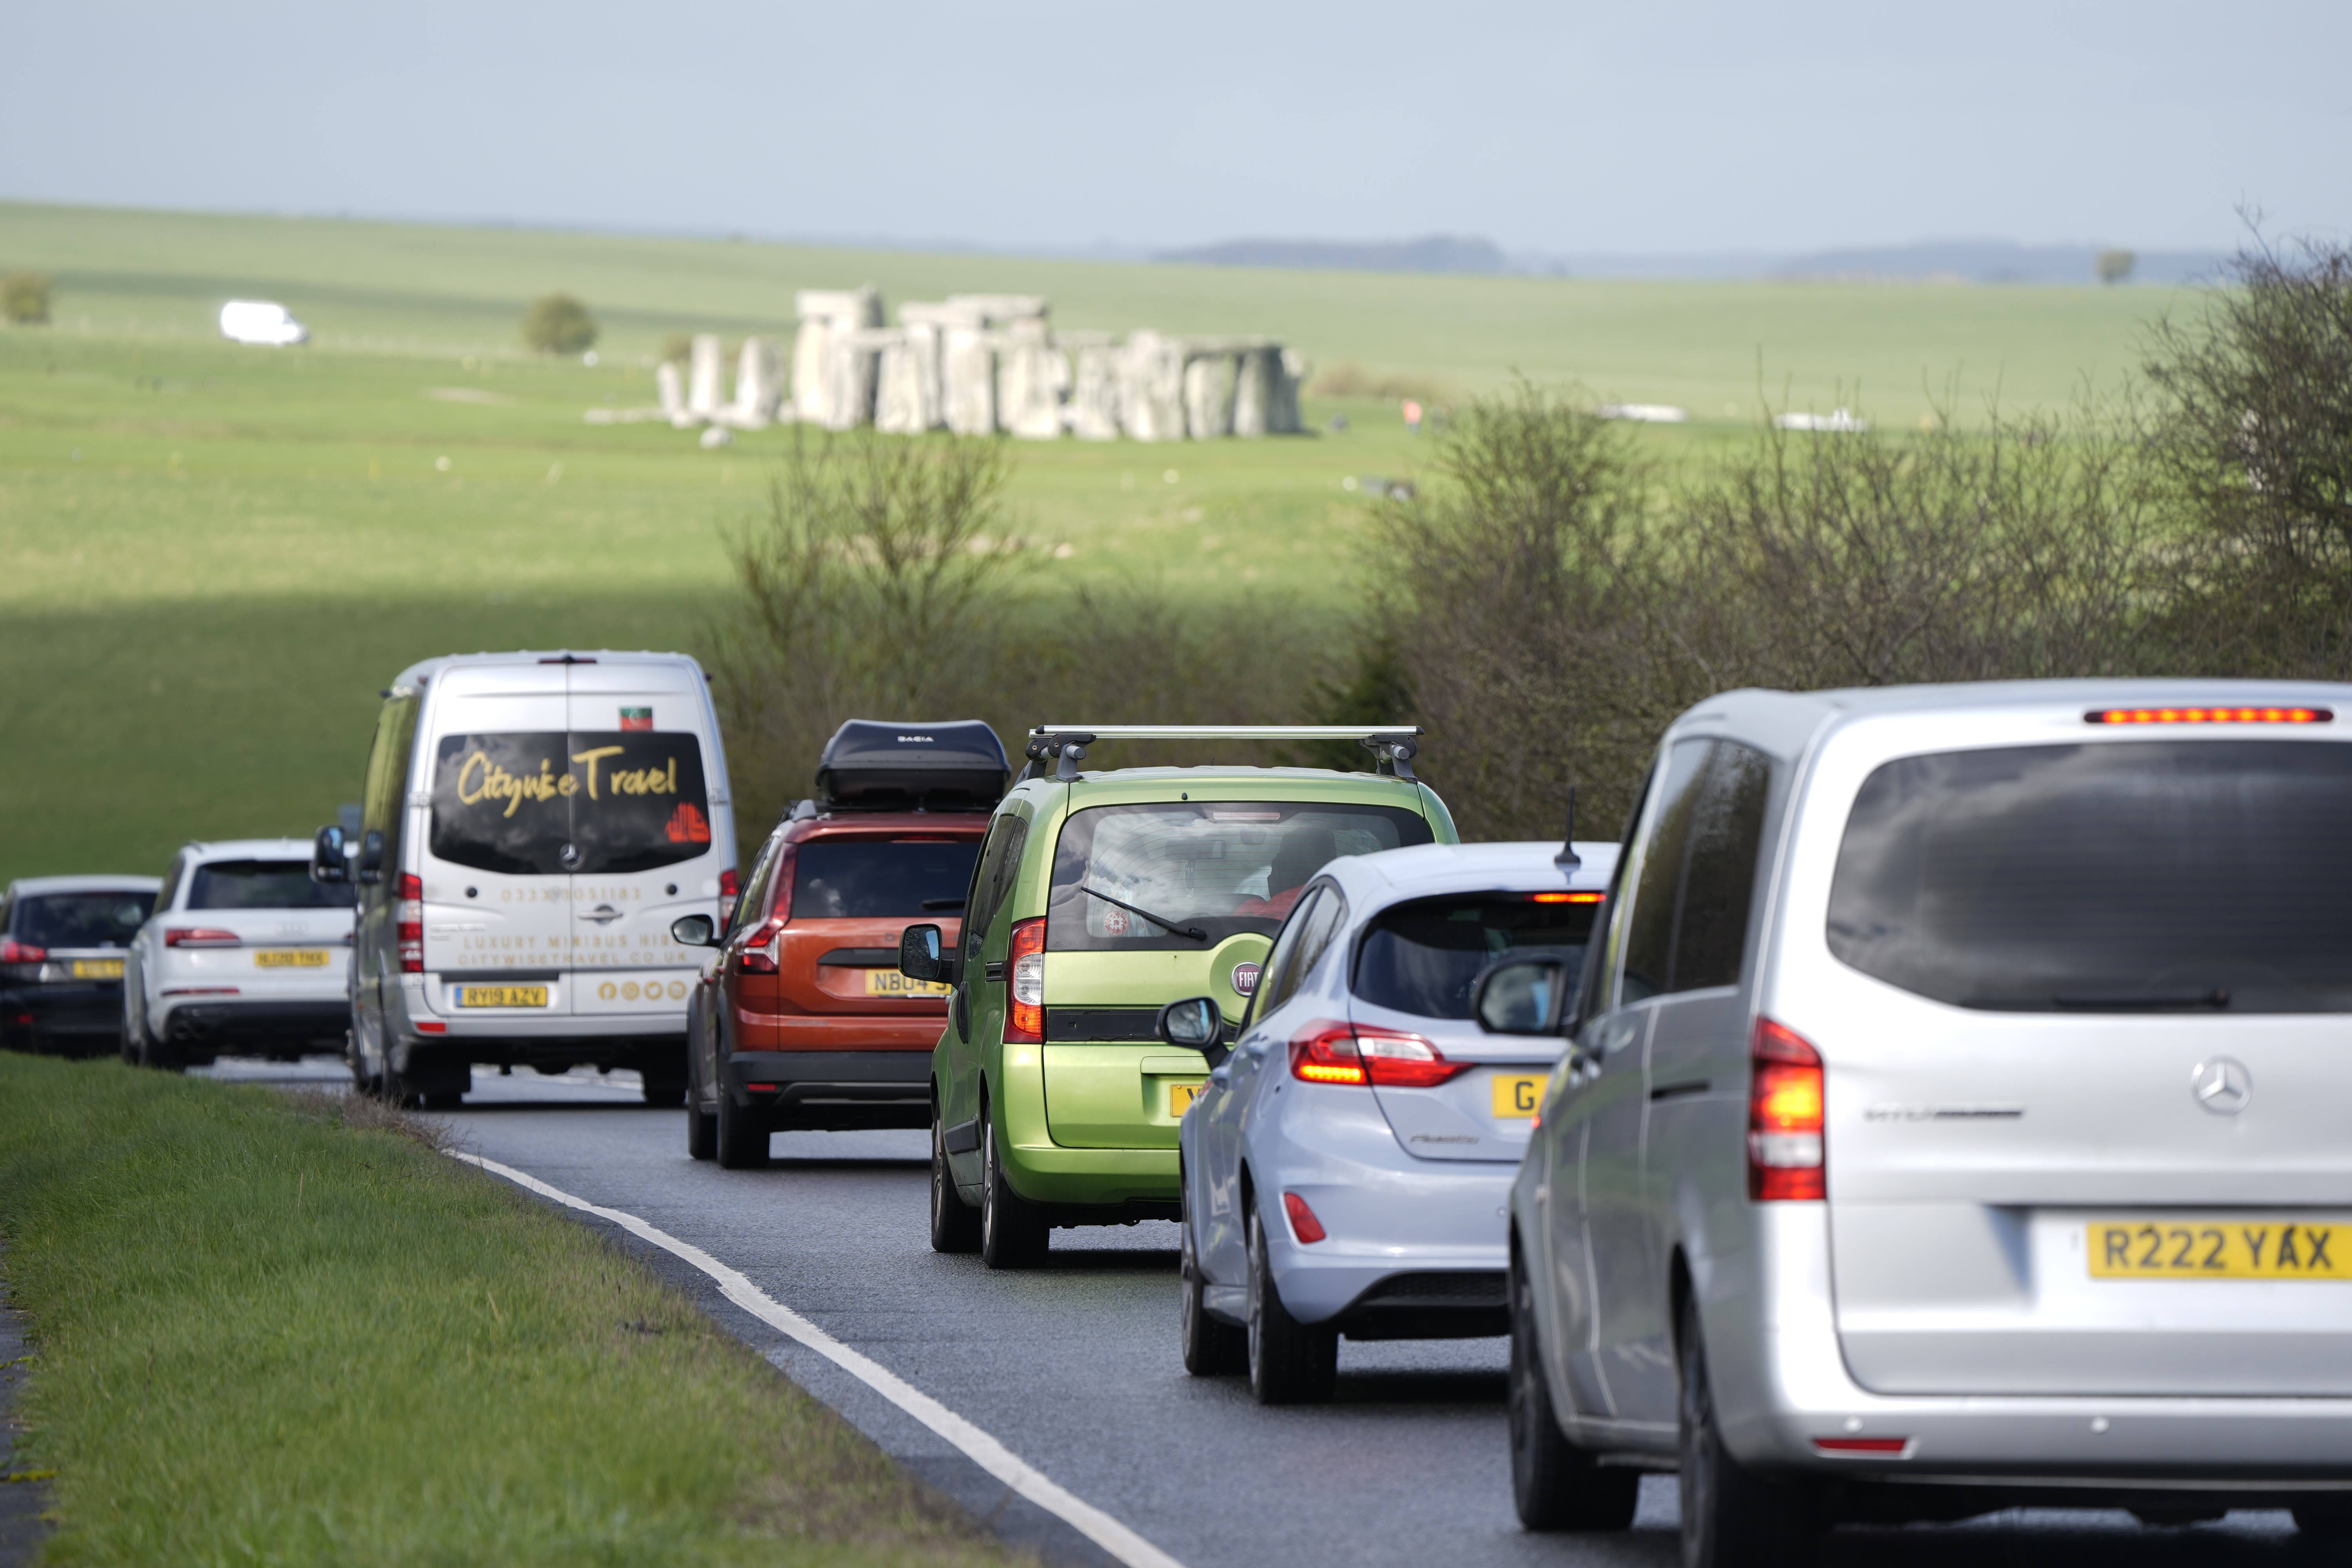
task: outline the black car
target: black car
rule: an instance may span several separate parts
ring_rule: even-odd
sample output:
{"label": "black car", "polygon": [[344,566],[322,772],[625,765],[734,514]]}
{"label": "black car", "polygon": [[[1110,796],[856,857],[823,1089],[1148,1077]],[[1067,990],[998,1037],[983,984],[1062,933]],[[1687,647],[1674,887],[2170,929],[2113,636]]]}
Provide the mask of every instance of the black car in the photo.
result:
{"label": "black car", "polygon": [[0,893],[0,1048],[73,1056],[108,1055],[119,1050],[123,1019],[122,984],[124,950],[152,911],[161,880],[151,876],[23,878]]}

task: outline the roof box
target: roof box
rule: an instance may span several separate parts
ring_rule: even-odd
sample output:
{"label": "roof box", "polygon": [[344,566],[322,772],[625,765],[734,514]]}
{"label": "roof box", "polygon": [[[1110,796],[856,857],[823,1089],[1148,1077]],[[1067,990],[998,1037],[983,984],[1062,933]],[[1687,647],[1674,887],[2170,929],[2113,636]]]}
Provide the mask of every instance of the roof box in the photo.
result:
{"label": "roof box", "polygon": [[920,723],[851,720],[844,723],[826,744],[815,774],[817,796],[826,810],[986,810],[1003,795],[1010,769],[1006,754],[995,732],[982,721]]}

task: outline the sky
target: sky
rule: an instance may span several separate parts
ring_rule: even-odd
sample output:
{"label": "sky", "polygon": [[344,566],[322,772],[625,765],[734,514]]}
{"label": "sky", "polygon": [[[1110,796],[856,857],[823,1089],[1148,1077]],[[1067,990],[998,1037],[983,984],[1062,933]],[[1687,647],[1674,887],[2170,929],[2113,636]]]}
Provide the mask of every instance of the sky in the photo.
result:
{"label": "sky", "polygon": [[258,0],[75,0],[12,16],[0,122],[0,197],[87,204],[501,222],[1059,251],[1192,245],[1241,236],[1361,239],[1445,233],[1484,236],[1521,255],[1784,252],[1956,236],[2158,248],[2234,248],[2248,205],[2275,231],[2352,230],[2352,2],[2326,0],[1978,0],[1965,5],[1744,0],[1521,0],[968,4],[637,4],[412,0],[399,5]]}

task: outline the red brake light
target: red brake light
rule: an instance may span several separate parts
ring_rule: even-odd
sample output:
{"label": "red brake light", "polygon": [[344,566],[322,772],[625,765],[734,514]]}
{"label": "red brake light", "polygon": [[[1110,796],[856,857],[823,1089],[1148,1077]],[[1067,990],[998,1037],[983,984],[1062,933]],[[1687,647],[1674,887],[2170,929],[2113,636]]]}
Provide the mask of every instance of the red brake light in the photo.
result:
{"label": "red brake light", "polygon": [[0,963],[39,963],[46,959],[47,952],[44,946],[19,942],[11,938],[0,938]]}
{"label": "red brake light", "polygon": [[1904,1437],[1814,1437],[1811,1444],[1817,1451],[1831,1454],[1895,1457],[1905,1457],[1910,1446],[1910,1439]]}
{"label": "red brake light", "polygon": [[740,893],[740,884],[738,870],[730,867],[721,872],[719,878],[719,924],[722,931],[731,921],[735,902]]}
{"label": "red brake light", "polygon": [[414,1026],[419,1033],[439,1035],[445,1034],[448,1031],[446,1022],[429,1020],[418,1020]]}
{"label": "red brake light", "polygon": [[740,973],[777,974],[780,963],[780,936],[785,922],[782,919],[771,918],[748,935],[738,952],[735,967]]}
{"label": "red brake light", "polygon": [[2186,707],[2094,709],[2084,714],[2085,723],[2111,725],[2266,723],[2303,724],[2330,722],[2335,718],[2331,709],[2269,706],[2220,707]]}
{"label": "red brake light", "polygon": [[1756,1201],[1820,1200],[1825,1198],[1825,1110],[1823,1068],[1816,1049],[1801,1037],[1768,1018],[1758,1018],[1751,1039],[1751,1093],[1748,1142],[1749,1196]]}
{"label": "red brake light", "polygon": [[1304,1198],[1295,1192],[1285,1192],[1283,1195],[1285,1207],[1294,1234],[1301,1243],[1313,1244],[1326,1239],[1327,1233]]}
{"label": "red brake light", "polygon": [[1606,894],[1599,891],[1571,891],[1568,892],[1540,892],[1533,895],[1533,901],[1538,903],[1556,904],[1597,905],[1605,901]]}
{"label": "red brake light", "polygon": [[165,946],[175,948],[226,948],[242,946],[241,938],[234,931],[215,928],[167,928],[164,932]]}
{"label": "red brake light", "polygon": [[796,871],[797,845],[790,845],[780,852],[774,872],[770,880],[768,912],[774,921],[781,924],[791,920]]}
{"label": "red brake light", "polygon": [[1007,968],[1008,1001],[1003,1037],[1006,1043],[1042,1043],[1043,1027],[1043,977],[1046,920],[1038,918],[1015,922],[1012,929]]}
{"label": "red brake light", "polygon": [[423,889],[420,876],[414,873],[400,873],[394,880],[394,892],[398,902],[395,913],[395,932],[400,973],[422,973],[425,968],[423,952]]}
{"label": "red brake light", "polygon": [[1292,1077],[1307,1082],[1345,1085],[1372,1085],[1399,1088],[1432,1088],[1470,1070],[1473,1064],[1447,1059],[1430,1041],[1413,1034],[1329,1020],[1318,1020],[1307,1026],[1290,1043]]}

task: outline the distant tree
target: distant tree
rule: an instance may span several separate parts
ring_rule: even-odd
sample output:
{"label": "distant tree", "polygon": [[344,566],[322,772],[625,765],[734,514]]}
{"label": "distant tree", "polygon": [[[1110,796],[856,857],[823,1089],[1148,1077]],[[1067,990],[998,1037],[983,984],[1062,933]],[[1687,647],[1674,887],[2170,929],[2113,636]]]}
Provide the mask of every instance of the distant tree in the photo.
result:
{"label": "distant tree", "polygon": [[47,323],[50,318],[50,279],[46,275],[19,269],[0,278],[0,311],[11,324],[26,325]]}
{"label": "distant tree", "polygon": [[691,355],[692,338],[690,334],[678,332],[667,335],[662,342],[660,355],[661,361],[682,363],[688,362]]}
{"label": "distant tree", "polygon": [[2352,245],[2315,239],[2283,247],[2258,237],[2230,264],[2228,287],[2205,291],[2192,318],[2163,320],[2155,330],[2144,370],[2159,396],[2151,413],[2148,447],[2172,499],[2190,523],[2195,612],[2206,620],[2186,638],[2210,649],[2217,671],[2341,676],[2352,672]]}
{"label": "distant tree", "polygon": [[541,353],[574,354],[592,347],[598,338],[598,326],[583,302],[566,293],[545,294],[532,303],[522,323],[522,338],[528,346]]}
{"label": "distant tree", "polygon": [[2095,264],[2097,276],[2103,284],[2113,285],[2127,280],[2136,267],[2137,254],[2128,248],[2113,247],[2100,251]]}

